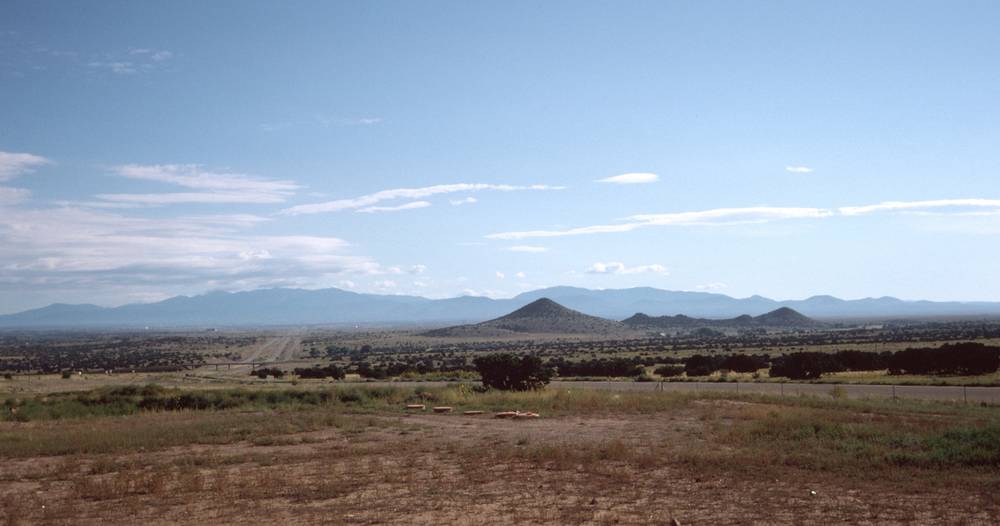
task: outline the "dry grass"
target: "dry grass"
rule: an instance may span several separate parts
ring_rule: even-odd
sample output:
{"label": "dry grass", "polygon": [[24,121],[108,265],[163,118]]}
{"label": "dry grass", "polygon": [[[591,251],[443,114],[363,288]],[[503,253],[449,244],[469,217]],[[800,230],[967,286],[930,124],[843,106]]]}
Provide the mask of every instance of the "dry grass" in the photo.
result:
{"label": "dry grass", "polygon": [[[404,415],[387,401],[398,397],[365,397],[363,402],[291,410],[167,412],[56,421],[0,424],[0,482],[1,520],[8,524],[149,523],[198,523],[231,524],[248,522],[363,524],[651,524],[677,518],[683,523],[743,524],[748,523],[789,524],[946,522],[989,523],[1000,517],[995,448],[990,445],[998,418],[994,408],[915,403],[596,392],[476,393],[460,388],[406,391],[401,398],[431,399],[459,407],[543,409],[546,419],[515,421],[453,415]],[[894,455],[907,455],[918,462],[900,462]],[[6,445],[21,433],[31,438]]]}
{"label": "dry grass", "polygon": [[0,458],[19,458],[39,456],[93,454],[144,451],[181,446],[231,443],[251,440],[261,445],[287,440],[286,435],[331,427],[349,430],[371,425],[385,425],[385,421],[367,418],[352,418],[330,411],[298,411],[289,410],[250,413],[236,412],[204,412],[188,411],[169,413],[149,413],[124,417],[106,417],[76,420],[6,424],[0,428]]}

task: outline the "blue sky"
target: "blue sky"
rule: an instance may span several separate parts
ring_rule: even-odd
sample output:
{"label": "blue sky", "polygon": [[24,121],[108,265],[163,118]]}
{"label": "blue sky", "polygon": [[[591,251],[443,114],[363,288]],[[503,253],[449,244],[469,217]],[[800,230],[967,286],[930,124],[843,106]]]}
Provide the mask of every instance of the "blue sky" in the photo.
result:
{"label": "blue sky", "polygon": [[444,297],[470,293],[502,297],[548,285],[614,288],[643,285],[787,299],[827,293],[848,298],[889,295],[910,299],[1000,300],[1000,31],[1000,5],[994,2],[181,2],[4,2],[0,7],[0,313],[62,302],[113,305],[209,291],[288,286]]}

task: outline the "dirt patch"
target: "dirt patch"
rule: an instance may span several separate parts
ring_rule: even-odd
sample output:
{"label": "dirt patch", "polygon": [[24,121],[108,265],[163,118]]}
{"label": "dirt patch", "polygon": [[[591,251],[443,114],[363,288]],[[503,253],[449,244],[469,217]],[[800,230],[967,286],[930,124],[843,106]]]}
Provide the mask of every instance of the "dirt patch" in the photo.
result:
{"label": "dirt patch", "polygon": [[244,523],[249,520],[295,524],[661,524],[675,517],[683,524],[892,524],[933,523],[993,524],[1000,515],[1000,505],[990,490],[955,489],[916,482],[861,480],[776,466],[761,472],[723,463],[699,464],[691,458],[721,454],[711,437],[716,427],[748,407],[713,401],[707,406],[650,415],[610,415],[511,421],[480,416],[446,415],[358,416],[363,422],[350,430],[332,428],[222,445],[201,445],[115,455],[83,455],[7,460],[0,467],[1,517],[8,523],[101,524]]}

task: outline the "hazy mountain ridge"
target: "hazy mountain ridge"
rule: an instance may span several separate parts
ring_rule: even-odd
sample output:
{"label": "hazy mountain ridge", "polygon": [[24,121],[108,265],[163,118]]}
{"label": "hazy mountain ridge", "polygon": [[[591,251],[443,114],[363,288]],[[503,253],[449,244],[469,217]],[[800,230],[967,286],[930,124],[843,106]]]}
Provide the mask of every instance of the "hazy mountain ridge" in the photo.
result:
{"label": "hazy mountain ridge", "polygon": [[629,318],[625,319],[622,323],[630,327],[641,329],[687,329],[703,327],[738,328],[816,328],[825,325],[808,317],[788,307],[781,307],[773,311],[757,316],[741,315],[734,318],[722,319],[693,318],[685,315],[651,317],[642,313],[638,313]]}
{"label": "hazy mountain ridge", "polygon": [[46,307],[0,317],[0,327],[89,327],[275,325],[390,323],[452,324],[458,322],[478,322],[502,316],[543,297],[588,315],[612,319],[624,319],[638,312],[653,316],[683,315],[696,318],[724,319],[743,315],[758,316],[782,307],[788,307],[811,318],[888,318],[912,316],[963,316],[1000,315],[1000,303],[905,301],[890,297],[844,300],[829,296],[815,296],[802,300],[779,301],[759,296],[740,299],[717,293],[660,290],[648,287],[596,290],[572,287],[554,287],[527,292],[510,299],[495,299],[467,296],[435,300],[414,296],[363,294],[333,288],[316,290],[275,288],[233,293],[213,292],[191,297],[179,296],[155,303],[127,305],[113,308],[85,305],[54,304]]}
{"label": "hazy mountain ridge", "polygon": [[428,336],[471,336],[485,337],[501,336],[513,333],[555,334],[610,334],[624,331],[628,328],[620,322],[584,314],[578,311],[567,308],[547,298],[541,298],[502,317],[475,324],[463,325],[432,330],[424,334]]}

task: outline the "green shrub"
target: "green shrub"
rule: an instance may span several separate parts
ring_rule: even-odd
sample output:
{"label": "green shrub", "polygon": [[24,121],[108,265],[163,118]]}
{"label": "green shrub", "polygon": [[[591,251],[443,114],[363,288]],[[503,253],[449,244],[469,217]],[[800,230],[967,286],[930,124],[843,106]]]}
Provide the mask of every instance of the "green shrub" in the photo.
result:
{"label": "green shrub", "polygon": [[653,373],[663,377],[674,377],[679,376],[685,372],[684,366],[678,365],[665,365],[655,368]]}
{"label": "green shrub", "polygon": [[484,386],[502,390],[524,391],[541,389],[548,384],[554,372],[542,363],[541,359],[536,356],[526,355],[518,357],[512,354],[494,354],[475,358],[474,363],[481,376]]}

